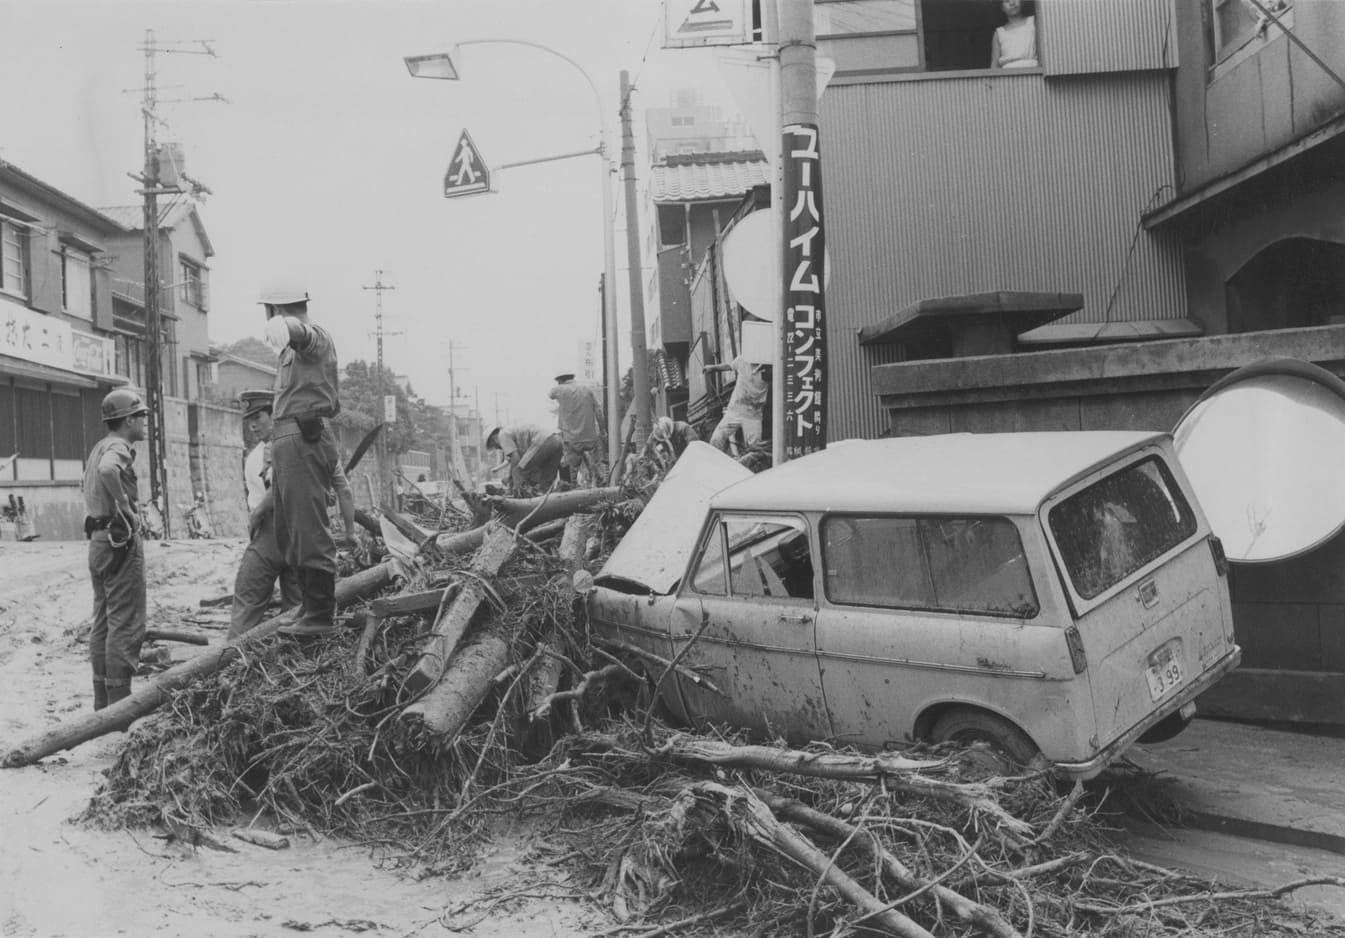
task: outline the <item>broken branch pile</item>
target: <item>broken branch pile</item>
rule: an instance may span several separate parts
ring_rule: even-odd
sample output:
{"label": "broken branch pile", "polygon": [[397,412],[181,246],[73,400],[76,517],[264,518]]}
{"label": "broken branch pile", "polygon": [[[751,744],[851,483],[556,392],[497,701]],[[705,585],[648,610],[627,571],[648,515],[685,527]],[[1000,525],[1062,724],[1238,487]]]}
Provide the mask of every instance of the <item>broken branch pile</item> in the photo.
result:
{"label": "broken branch pile", "polygon": [[[672,663],[640,658],[589,635],[568,580],[594,542],[573,517],[559,550],[539,532],[556,515],[520,507],[511,514],[516,531],[493,524],[468,532],[437,534],[435,567],[421,569],[398,594],[369,606],[364,627],[306,644],[267,635],[241,644],[226,664],[196,682],[166,690],[167,706],[136,726],[85,817],[104,826],[166,824],[176,829],[234,823],[240,815],[269,814],[283,830],[343,836],[378,849],[383,856],[444,871],[466,868],[499,817],[528,817],[571,857],[567,880],[574,896],[600,900],[626,931],[676,922],[679,934],[890,934],[904,938],[1070,936],[1329,934],[1332,927],[1263,894],[1217,893],[1209,883],[1127,858],[1113,843],[1098,808],[1132,779],[1123,772],[1090,789],[1063,794],[1044,776],[977,779],[953,748],[918,746],[876,755],[818,745],[800,750],[730,736],[676,732],[650,716],[650,687]],[[604,519],[596,538],[610,543],[615,519],[629,518],[633,507],[609,500],[567,499]],[[532,524],[536,541],[517,531]]]}

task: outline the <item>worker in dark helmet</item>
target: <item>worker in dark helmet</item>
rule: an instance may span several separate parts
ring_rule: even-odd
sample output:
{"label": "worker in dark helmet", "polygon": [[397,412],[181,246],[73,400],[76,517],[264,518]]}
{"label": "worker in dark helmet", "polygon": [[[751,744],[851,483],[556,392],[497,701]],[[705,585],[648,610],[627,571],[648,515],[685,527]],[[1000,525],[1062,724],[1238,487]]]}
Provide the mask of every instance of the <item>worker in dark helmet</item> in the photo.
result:
{"label": "worker in dark helmet", "polygon": [[547,432],[532,424],[523,424],[510,427],[497,426],[490,428],[485,437],[485,449],[499,451],[504,459],[498,469],[502,469],[507,463],[510,494],[520,496],[549,489],[558,476],[564,450],[560,431]]}
{"label": "worker in dark helmet", "polygon": [[238,637],[260,624],[271,600],[276,582],[280,582],[282,611],[298,607],[302,599],[297,572],[286,565],[276,541],[271,456],[274,392],[270,390],[246,390],[240,394],[244,423],[248,430],[252,446],[244,460],[245,495],[249,514],[249,542],[239,566],[234,585],[229,640]]}
{"label": "worker in dark helmet", "polygon": [[280,354],[275,390],[272,438],[272,488],[276,541],[284,563],[296,571],[302,596],[302,609],[297,621],[281,629],[283,635],[318,636],[333,632],[336,607],[336,548],[327,508],[328,491],[332,491],[339,466],[339,451],[330,421],[340,412],[336,347],[329,332],[309,320],[307,292],[283,285],[263,292],[260,300],[266,311],[265,339]]}
{"label": "worker in dark helmet", "polygon": [[104,396],[100,413],[108,432],[90,451],[83,478],[83,495],[86,509],[85,532],[90,542],[88,560],[93,589],[94,609],[89,639],[95,711],[129,696],[146,630],[146,581],[133,444],[146,439],[148,410],[139,393],[129,389],[117,389]]}

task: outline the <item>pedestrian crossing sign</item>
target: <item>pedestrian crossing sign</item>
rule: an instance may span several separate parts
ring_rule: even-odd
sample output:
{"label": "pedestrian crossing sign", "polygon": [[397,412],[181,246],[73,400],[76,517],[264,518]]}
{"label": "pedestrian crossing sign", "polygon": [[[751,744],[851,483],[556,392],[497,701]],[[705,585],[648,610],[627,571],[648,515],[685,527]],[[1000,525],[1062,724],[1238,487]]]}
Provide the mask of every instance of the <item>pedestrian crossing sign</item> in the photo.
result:
{"label": "pedestrian crossing sign", "polygon": [[444,180],[444,195],[447,198],[490,191],[490,171],[465,128],[464,128],[454,149]]}

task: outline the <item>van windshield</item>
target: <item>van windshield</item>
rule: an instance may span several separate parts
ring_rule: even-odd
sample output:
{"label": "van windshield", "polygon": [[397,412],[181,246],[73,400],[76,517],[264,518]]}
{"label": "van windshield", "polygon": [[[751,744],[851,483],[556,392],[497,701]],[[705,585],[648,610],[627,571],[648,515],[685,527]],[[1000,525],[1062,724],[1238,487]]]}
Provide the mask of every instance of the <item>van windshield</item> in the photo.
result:
{"label": "van windshield", "polygon": [[1076,593],[1084,599],[1094,598],[1191,536],[1197,527],[1193,512],[1166,465],[1155,455],[1129,466],[1087,487],[1049,509],[1048,523]]}

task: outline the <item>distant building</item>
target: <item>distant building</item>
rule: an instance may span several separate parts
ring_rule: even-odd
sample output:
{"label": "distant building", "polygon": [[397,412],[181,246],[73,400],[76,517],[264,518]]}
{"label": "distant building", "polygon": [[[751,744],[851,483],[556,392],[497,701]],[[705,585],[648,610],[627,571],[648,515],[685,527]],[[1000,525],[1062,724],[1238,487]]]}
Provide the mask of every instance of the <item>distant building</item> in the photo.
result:
{"label": "distant building", "polygon": [[278,366],[265,364],[235,353],[224,347],[216,346],[211,350],[215,360],[216,381],[206,391],[205,397],[223,404],[237,404],[241,391],[251,389],[268,389],[274,386]]}
{"label": "distant building", "polygon": [[121,223],[9,163],[0,161],[0,510],[21,498],[38,534],[45,538],[82,538],[84,509],[80,483],[88,450],[106,433],[100,414],[101,399],[111,388],[128,384],[115,368],[115,332],[110,272],[113,245],[129,232]]}
{"label": "distant building", "polygon": [[[215,252],[194,203],[175,200],[160,210],[158,267],[161,283],[159,310],[164,326],[162,378],[164,395],[192,401],[211,397],[216,376],[209,334],[210,292],[209,262]],[[127,231],[113,242],[113,287],[127,330],[119,347],[127,361],[128,369],[135,368],[144,351],[133,348],[144,337],[144,240],[143,207],[138,205],[105,207],[101,211],[120,222]],[[134,325],[137,316],[141,324],[137,336]]]}

